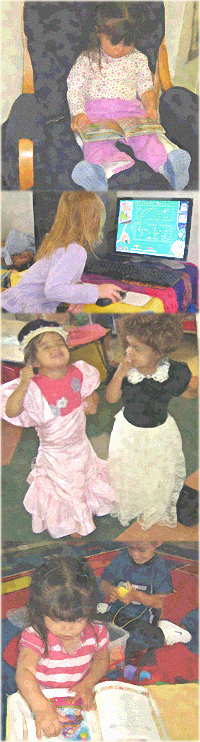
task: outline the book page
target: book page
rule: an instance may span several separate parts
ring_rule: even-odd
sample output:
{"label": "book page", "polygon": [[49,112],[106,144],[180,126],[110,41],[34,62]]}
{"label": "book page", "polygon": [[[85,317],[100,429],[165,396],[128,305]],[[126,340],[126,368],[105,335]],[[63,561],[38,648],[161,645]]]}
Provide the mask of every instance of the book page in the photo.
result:
{"label": "book page", "polygon": [[103,687],[105,683],[101,683],[102,687],[96,687],[96,694],[95,699],[100,725],[102,737],[106,742],[115,742],[120,739],[124,741],[129,740],[157,740],[162,738],[160,734],[153,709],[151,706],[150,699],[148,692],[138,692],[138,688],[133,686],[129,689],[125,684],[113,684]]}
{"label": "book page", "polygon": [[110,138],[117,139],[118,136],[122,137],[124,136],[124,132],[119,123],[114,120],[102,119],[96,122],[93,122],[89,125],[83,125],[78,128],[79,133],[83,141],[89,141],[105,139],[105,140]]}
{"label": "book page", "polygon": [[156,133],[156,132],[165,133],[164,129],[159,122],[154,121],[153,119],[135,117],[136,118],[130,118],[118,119],[118,123],[123,129],[125,137],[132,136],[139,136],[137,135]]}

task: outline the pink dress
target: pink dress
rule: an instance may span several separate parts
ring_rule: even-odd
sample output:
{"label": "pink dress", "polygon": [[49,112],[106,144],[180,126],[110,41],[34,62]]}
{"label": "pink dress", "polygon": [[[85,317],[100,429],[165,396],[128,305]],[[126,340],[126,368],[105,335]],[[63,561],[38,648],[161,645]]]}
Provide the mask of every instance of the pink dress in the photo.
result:
{"label": "pink dress", "polygon": [[[27,479],[30,486],[24,498],[24,505],[26,509],[32,516],[32,528],[34,532],[38,533],[47,529],[52,537],[57,538],[76,532],[86,535],[95,529],[92,514],[101,516],[109,513],[115,498],[113,490],[109,484],[106,461],[98,459],[86,435],[86,423],[83,403],[64,416],[61,413],[63,401],[61,397],[60,405],[50,406],[37,384],[31,379],[24,401],[24,409],[20,416],[11,419],[6,416],[5,409],[7,399],[18,385],[19,381],[16,379],[3,385],[2,401],[3,405],[3,418],[9,422],[24,427],[35,427],[40,442],[36,462]],[[82,381],[80,391],[82,400],[93,392],[98,386],[100,381],[98,370],[83,361],[78,361],[73,365],[82,372]]]}

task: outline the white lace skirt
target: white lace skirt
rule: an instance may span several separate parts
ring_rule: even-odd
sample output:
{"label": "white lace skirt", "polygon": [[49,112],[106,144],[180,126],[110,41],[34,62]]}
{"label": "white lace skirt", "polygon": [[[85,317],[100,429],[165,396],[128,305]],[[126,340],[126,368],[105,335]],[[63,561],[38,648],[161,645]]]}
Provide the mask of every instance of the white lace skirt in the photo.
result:
{"label": "white lace skirt", "polygon": [[186,475],[184,458],[180,433],[174,419],[169,414],[165,423],[153,428],[143,428],[132,425],[124,417],[122,409],[116,416],[110,440],[108,464],[110,481],[116,493],[116,502],[112,507],[111,514],[117,517],[123,526],[127,526],[131,520],[137,517],[143,529],[147,529],[157,523],[174,527],[177,522],[176,503]]}

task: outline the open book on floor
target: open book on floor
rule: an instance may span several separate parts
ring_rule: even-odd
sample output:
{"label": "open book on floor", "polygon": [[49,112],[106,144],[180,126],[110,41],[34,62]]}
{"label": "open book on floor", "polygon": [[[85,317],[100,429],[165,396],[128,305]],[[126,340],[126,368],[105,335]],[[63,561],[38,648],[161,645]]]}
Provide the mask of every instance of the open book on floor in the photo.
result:
{"label": "open book on floor", "polygon": [[103,140],[115,140],[121,138],[128,139],[128,137],[158,133],[165,133],[164,129],[159,122],[156,122],[152,119],[144,118],[124,118],[116,121],[103,119],[84,126],[77,128],[83,142]]}
{"label": "open book on floor", "polygon": [[[66,722],[60,735],[56,737],[51,737],[52,742],[66,738],[72,740],[94,740],[94,742],[124,742],[128,740],[134,742],[144,742],[152,740],[168,739],[166,731],[158,708],[147,689],[118,681],[106,681],[95,685],[94,708],[88,712],[83,712],[81,702],[73,706],[72,697],[63,698],[63,691],[57,689],[49,693],[45,691],[46,696],[51,696],[51,702],[54,707],[58,708],[66,713]],[[6,739],[12,742],[25,739],[36,740],[35,723],[29,708],[19,692],[8,697],[7,714],[7,724]]]}

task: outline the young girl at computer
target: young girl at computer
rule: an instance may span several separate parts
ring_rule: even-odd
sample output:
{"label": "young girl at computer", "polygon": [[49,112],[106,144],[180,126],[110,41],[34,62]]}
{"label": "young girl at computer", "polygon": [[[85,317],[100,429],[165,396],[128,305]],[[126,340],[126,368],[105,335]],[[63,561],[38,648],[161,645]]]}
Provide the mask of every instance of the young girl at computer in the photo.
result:
{"label": "young girl at computer", "polygon": [[35,427],[40,443],[36,462],[27,480],[30,485],[24,499],[24,506],[32,516],[32,529],[36,534],[47,529],[52,537],[59,538],[66,535],[79,536],[86,535],[94,530],[93,513],[99,516],[109,513],[115,495],[109,484],[106,462],[97,457],[86,435],[85,412],[92,414],[96,412],[98,400],[99,373],[97,369],[81,360],[69,365],[69,352],[67,346],[67,333],[58,323],[37,319],[24,326],[19,334],[18,339],[24,352],[25,366],[21,373],[21,377],[5,384],[2,391],[3,417],[12,424],[27,427]]}
{"label": "young girl at computer", "polygon": [[18,284],[6,290],[2,296],[2,307],[6,310],[13,313],[22,312],[36,313],[47,312],[56,312],[57,307],[62,301],[70,304],[69,309],[73,309],[77,305],[96,302],[100,298],[109,298],[111,302],[121,298],[120,290],[116,285],[103,283],[99,285],[84,283],[80,283],[88,254],[93,251],[96,244],[101,240],[106,214],[103,202],[95,193],[77,191],[63,192],[59,201],[55,219],[49,233],[44,238],[35,258],[35,262],[23,276]]}
{"label": "young girl at computer", "polygon": [[95,576],[87,560],[79,559],[71,555],[64,557],[52,558],[35,570],[30,589],[29,611],[30,625],[23,631],[20,643],[20,652],[17,665],[16,680],[21,693],[35,717],[36,733],[39,738],[44,734],[48,737],[61,734],[66,716],[62,713],[58,713],[45,695],[48,689],[54,691],[54,696],[58,694],[58,688],[63,690],[64,697],[73,692],[72,705],[79,699],[83,699],[83,709],[88,710],[93,706],[92,692],[95,685],[106,673],[109,662],[109,635],[105,626],[96,619],[98,592]]}
{"label": "young girl at computer", "polygon": [[[125,118],[150,119],[157,122],[156,101],[151,74],[146,56],[137,50],[134,45],[136,34],[136,23],[131,16],[126,3],[100,3],[96,25],[89,49],[78,57],[67,78],[67,95],[71,118],[71,128],[76,134],[81,126],[103,119],[117,120]],[[180,189],[185,188],[189,179],[188,169],[191,159],[189,153],[172,144],[162,132],[159,137],[155,134],[136,136],[125,140],[133,149],[133,157],[115,147],[116,141],[105,140],[83,143],[84,160],[77,164],[72,173],[73,180],[87,190],[105,191],[108,187],[107,179],[114,174],[133,166],[135,156],[149,165],[153,170],[162,174],[169,180],[173,188]]]}
{"label": "young girl at computer", "polygon": [[112,404],[122,397],[123,409],[117,414],[110,440],[108,465],[110,480],[115,489],[117,505],[112,507],[112,514],[118,517],[123,526],[127,526],[132,519],[137,518],[144,530],[157,523],[174,527],[177,521],[176,503],[185,479],[185,465],[181,437],[175,421],[167,411],[170,399],[174,396],[195,396],[195,392],[192,388],[185,393],[191,378],[191,373],[187,364],[169,359],[168,354],[176,349],[181,341],[182,333],[181,323],[177,315],[157,314],[145,313],[127,317],[122,321],[121,332],[126,352],[107,388],[106,399]]}

